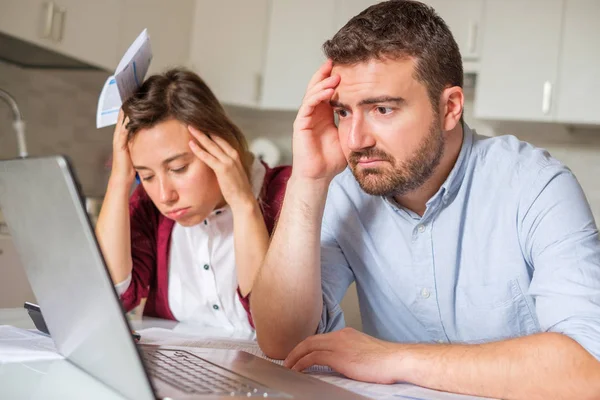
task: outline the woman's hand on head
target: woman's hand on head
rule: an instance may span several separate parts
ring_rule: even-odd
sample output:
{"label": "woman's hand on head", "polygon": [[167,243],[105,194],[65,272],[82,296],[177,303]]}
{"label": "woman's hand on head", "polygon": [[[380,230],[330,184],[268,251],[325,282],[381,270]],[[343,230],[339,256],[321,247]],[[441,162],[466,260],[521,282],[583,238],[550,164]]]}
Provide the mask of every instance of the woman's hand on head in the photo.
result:
{"label": "woman's hand on head", "polygon": [[124,114],[122,108],[119,113],[117,122],[113,136],[113,151],[112,160],[111,179],[116,179],[122,181],[127,184],[131,185],[135,177],[135,170],[132,163],[128,147],[128,132],[126,128],[129,119]]}
{"label": "woman's hand on head", "polygon": [[210,136],[190,126],[187,128],[196,141],[190,140],[189,144],[191,149],[196,156],[213,170],[217,178],[222,193],[225,200],[230,206],[233,212],[238,208],[252,206],[256,203],[252,190],[249,178],[245,170],[239,153],[227,141],[220,137],[216,136]]}

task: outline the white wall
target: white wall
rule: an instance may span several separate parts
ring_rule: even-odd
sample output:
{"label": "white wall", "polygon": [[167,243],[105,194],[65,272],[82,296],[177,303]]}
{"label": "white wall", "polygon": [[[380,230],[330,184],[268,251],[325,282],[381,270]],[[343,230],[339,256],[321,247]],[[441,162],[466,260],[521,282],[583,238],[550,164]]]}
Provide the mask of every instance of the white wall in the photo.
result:
{"label": "white wall", "polygon": [[[73,162],[86,196],[99,196],[103,194],[107,180],[108,172],[105,163],[112,150],[112,128],[106,128],[99,130],[95,128],[95,116],[98,97],[108,73],[93,71],[71,71],[23,69],[0,61],[0,87],[13,95],[17,100],[26,123],[26,139],[30,156],[36,156],[59,153],[68,155]],[[16,139],[12,127],[12,113],[8,106],[0,100],[0,159],[14,158],[18,155]]]}

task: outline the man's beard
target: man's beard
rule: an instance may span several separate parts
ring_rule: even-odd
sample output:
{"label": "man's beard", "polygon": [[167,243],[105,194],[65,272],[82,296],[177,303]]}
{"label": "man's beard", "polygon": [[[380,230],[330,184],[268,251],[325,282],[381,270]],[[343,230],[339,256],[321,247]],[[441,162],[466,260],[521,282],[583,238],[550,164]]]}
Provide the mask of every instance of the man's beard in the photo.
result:
{"label": "man's beard", "polygon": [[[424,138],[419,147],[409,159],[398,164],[394,158],[385,152],[374,147],[358,152],[352,152],[349,157],[348,162],[353,174],[360,186],[366,193],[377,196],[402,196],[421,187],[432,175],[439,164],[444,151],[444,140],[439,122],[435,121],[430,128],[428,135]],[[372,168],[357,168],[359,160],[364,158],[377,159],[390,163],[390,167]]]}

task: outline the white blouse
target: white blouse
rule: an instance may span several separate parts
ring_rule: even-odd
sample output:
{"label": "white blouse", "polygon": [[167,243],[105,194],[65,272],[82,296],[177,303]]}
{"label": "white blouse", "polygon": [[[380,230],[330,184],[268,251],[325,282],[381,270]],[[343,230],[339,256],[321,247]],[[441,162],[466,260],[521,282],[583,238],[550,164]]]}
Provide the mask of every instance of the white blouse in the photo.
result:
{"label": "white blouse", "polygon": [[[168,300],[171,312],[178,321],[199,324],[209,327],[224,328],[246,333],[253,332],[246,312],[239,298],[237,291],[238,286],[234,248],[233,225],[233,216],[229,205],[212,212],[202,223],[187,228],[176,223],[172,231],[169,258]],[[252,190],[257,199],[260,194],[266,172],[264,165],[256,158],[251,171]],[[131,282],[131,273],[127,279],[115,286],[119,296],[125,293]]]}

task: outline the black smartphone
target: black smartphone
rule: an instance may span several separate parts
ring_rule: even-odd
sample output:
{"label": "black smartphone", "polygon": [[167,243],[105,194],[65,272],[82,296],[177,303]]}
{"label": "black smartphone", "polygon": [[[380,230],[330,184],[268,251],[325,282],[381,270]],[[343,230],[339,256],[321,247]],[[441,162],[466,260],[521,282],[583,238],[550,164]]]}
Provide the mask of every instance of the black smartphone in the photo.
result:
{"label": "black smartphone", "polygon": [[[41,311],[40,307],[36,304],[28,302],[24,302],[24,307],[27,311],[35,326],[38,330],[48,335],[49,335],[49,332],[43,317]],[[140,341],[141,335],[135,331],[132,331],[132,335],[136,343]]]}
{"label": "black smartphone", "polygon": [[38,330],[48,335],[49,335],[49,332],[43,317],[39,306],[35,304],[29,302],[25,302],[24,307],[27,311],[35,326]]}
{"label": "black smartphone", "polygon": [[141,335],[135,331],[132,330],[132,334],[135,342],[138,343],[141,339]]}

